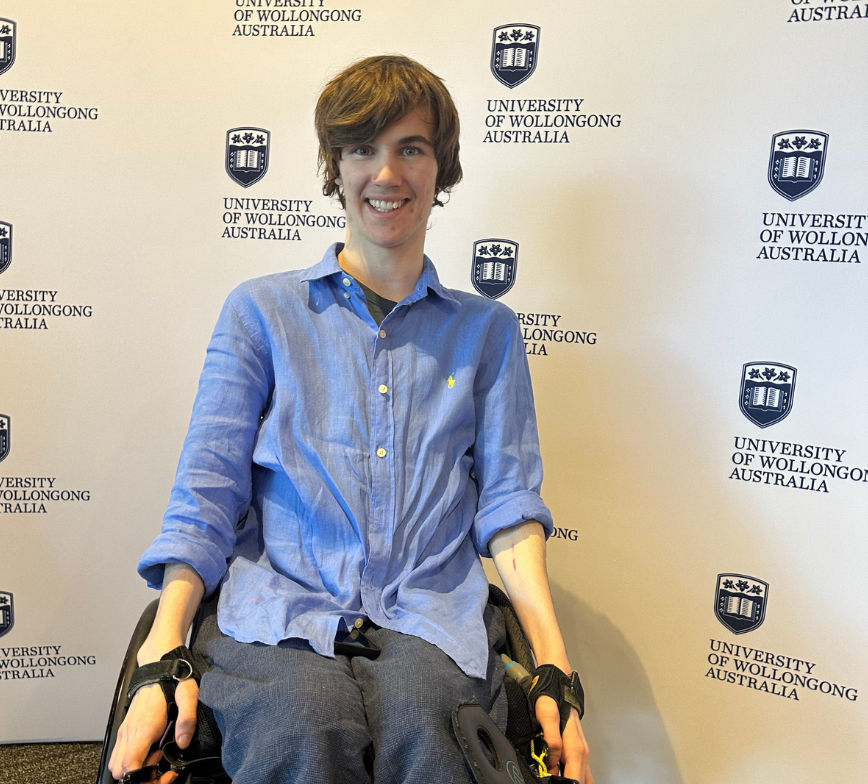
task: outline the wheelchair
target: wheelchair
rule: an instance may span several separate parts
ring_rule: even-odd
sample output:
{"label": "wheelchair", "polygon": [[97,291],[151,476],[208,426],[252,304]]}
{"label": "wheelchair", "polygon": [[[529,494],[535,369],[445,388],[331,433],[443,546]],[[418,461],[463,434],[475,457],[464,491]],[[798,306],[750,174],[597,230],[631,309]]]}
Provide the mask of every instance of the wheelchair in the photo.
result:
{"label": "wheelchair", "polygon": [[[540,728],[532,714],[524,686],[512,677],[504,677],[508,706],[506,737],[477,703],[461,702],[453,713],[453,729],[477,784],[575,784],[573,780],[547,774],[545,766],[545,745]],[[148,635],[155,618],[159,601],[155,599],[144,610],[134,630],[122,664],[112,702],[102,749],[96,784],[116,784],[107,766],[128,706],[127,695],[133,674],[137,666],[137,654]],[[498,653],[519,665],[528,673],[534,671],[535,665],[531,647],[507,595],[495,585],[489,585],[489,601],[503,616],[506,629],[506,641]],[[231,781],[217,764],[219,772],[215,775],[207,768],[182,770],[175,784],[223,784]],[[214,732],[219,745],[219,733],[212,717],[208,726],[203,726],[203,707],[200,702],[198,734],[203,731],[210,742]],[[189,646],[193,644],[202,622],[203,614],[201,605],[192,625]]]}

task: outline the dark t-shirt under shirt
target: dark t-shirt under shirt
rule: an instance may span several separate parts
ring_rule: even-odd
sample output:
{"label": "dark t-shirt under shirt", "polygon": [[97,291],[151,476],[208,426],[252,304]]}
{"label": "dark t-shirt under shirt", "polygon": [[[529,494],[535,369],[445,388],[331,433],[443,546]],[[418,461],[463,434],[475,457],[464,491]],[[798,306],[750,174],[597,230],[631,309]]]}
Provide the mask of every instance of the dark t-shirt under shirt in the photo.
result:
{"label": "dark t-shirt under shirt", "polygon": [[367,307],[372,317],[379,326],[387,315],[390,313],[397,303],[382,297],[358,280],[357,281],[365,294]]}

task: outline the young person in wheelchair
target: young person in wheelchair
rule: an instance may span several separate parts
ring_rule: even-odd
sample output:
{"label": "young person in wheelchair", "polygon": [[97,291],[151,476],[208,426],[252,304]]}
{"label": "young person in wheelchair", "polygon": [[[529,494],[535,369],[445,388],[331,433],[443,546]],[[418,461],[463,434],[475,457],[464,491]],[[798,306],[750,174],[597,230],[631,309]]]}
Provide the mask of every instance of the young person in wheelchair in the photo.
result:
{"label": "young person in wheelchair", "polygon": [[[177,681],[175,739],[185,749],[194,733],[198,700],[212,709],[221,733],[223,766],[237,784],[292,782],[471,782],[473,778],[450,725],[458,701],[475,698],[502,730],[507,725],[503,664],[495,652],[504,636],[503,619],[488,602],[489,589],[479,556],[492,557],[541,668],[534,710],[549,747],[548,769],[586,784],[594,784],[578,713],[570,703],[572,672],[552,606],[545,565],[545,541],[553,522],[539,495],[542,473],[529,372],[517,317],[503,304],[442,286],[424,248],[429,211],[460,179],[458,115],[442,80],[412,59],[383,55],[355,63],[327,84],[314,113],[325,195],[336,195],[346,210],[346,236],[312,267],[248,281],[229,294],[212,337],[162,532],[142,556],[138,572],[162,594],[156,620],[138,656],[138,684],[108,765],[115,778],[142,767],[167,728],[167,701],[155,669],[175,666],[200,601],[220,588],[218,606],[208,605],[192,653],[208,664],[204,676]],[[360,641],[379,654],[352,655]]]}

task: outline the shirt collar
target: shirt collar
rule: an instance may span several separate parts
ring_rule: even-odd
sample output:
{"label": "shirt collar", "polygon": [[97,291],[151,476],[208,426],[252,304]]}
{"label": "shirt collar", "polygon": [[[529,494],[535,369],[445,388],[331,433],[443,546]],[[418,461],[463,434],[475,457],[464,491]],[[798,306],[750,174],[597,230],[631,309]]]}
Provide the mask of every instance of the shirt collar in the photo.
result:
{"label": "shirt collar", "polygon": [[[460,306],[460,302],[441,284],[433,263],[428,257],[424,255],[423,269],[419,279],[411,295],[407,298],[409,302],[415,302],[426,296],[429,290],[433,292],[442,299]],[[336,243],[329,247],[321,261],[308,269],[301,275],[301,280],[306,281],[318,280],[331,276],[336,276],[344,273],[340,266],[337,256],[343,246],[341,243]]]}

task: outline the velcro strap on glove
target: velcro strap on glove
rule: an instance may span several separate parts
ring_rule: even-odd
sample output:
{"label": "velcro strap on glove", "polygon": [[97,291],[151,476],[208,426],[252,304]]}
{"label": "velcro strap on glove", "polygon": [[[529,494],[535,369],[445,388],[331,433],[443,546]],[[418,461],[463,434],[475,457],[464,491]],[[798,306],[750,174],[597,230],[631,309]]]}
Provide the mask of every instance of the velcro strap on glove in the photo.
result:
{"label": "velcro strap on glove", "polygon": [[530,703],[535,715],[536,701],[543,695],[551,697],[557,704],[560,715],[560,730],[563,731],[570,717],[571,707],[577,707],[580,719],[583,712],[583,706],[570,704],[577,701],[571,690],[571,679],[557,667],[551,664],[546,664],[538,667],[534,670],[532,683],[528,695]]}
{"label": "velcro strap on glove", "polygon": [[127,695],[128,703],[132,701],[134,695],[142,687],[156,683],[160,684],[169,707],[174,705],[175,688],[178,682],[192,678],[199,684],[201,680],[201,671],[192,652],[187,647],[182,645],[163,655],[159,661],[140,666],[133,673]]}

